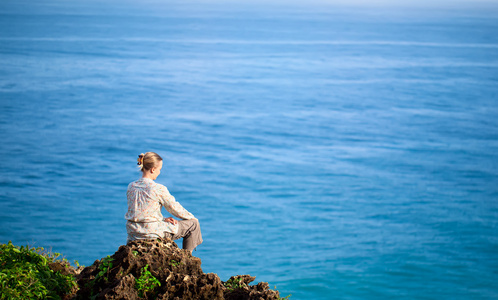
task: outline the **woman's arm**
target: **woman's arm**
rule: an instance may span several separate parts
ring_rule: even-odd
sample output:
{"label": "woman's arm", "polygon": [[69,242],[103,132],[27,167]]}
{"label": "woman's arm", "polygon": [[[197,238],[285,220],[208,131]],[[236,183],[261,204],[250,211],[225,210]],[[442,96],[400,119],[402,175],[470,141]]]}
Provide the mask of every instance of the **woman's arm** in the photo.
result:
{"label": "woman's arm", "polygon": [[167,211],[176,217],[183,219],[195,219],[194,215],[189,212],[178,202],[176,200],[169,192],[167,188],[163,185],[158,184],[158,188],[156,192],[160,200],[161,205],[164,206]]}

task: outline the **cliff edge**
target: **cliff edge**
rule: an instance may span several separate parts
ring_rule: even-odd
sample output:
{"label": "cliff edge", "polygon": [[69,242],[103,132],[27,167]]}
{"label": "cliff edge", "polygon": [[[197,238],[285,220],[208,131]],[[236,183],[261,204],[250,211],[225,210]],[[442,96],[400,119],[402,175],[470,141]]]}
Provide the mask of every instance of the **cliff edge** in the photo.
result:
{"label": "cliff edge", "polygon": [[281,299],[278,291],[270,289],[268,283],[262,282],[255,285],[248,285],[256,278],[248,275],[233,276],[226,282],[222,282],[216,273],[204,273],[201,268],[201,260],[191,255],[189,251],[179,249],[174,241],[166,239],[151,241],[135,241],[120,247],[113,255],[96,261],[90,266],[76,272],[76,277],[79,289],[73,296],[77,299],[202,299],[210,300],[215,299],[242,300],[251,299]]}

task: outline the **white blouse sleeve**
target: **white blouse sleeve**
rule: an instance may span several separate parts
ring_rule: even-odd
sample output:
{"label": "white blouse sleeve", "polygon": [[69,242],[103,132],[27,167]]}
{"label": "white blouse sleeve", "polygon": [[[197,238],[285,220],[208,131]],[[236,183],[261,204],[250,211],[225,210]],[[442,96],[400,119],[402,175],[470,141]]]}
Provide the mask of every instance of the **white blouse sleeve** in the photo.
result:
{"label": "white blouse sleeve", "polygon": [[162,206],[164,206],[167,211],[176,217],[184,220],[191,219],[195,218],[194,215],[189,212],[178,202],[175,199],[169,192],[167,188],[163,185],[159,184],[158,183],[156,191],[157,195]]}

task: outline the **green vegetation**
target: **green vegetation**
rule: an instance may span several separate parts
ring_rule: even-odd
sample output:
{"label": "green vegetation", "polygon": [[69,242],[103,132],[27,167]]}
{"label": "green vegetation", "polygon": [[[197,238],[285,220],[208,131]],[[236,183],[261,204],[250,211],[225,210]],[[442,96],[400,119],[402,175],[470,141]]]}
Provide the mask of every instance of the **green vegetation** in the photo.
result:
{"label": "green vegetation", "polygon": [[112,260],[113,260],[108,254],[108,256],[102,259],[102,263],[99,266],[99,272],[96,276],[94,280],[94,282],[95,282],[101,278],[104,278],[104,282],[108,282],[108,280],[107,276],[112,268],[113,267]]}
{"label": "green vegetation", "polygon": [[[113,260],[108,254],[108,256],[102,259],[101,262],[98,267],[99,271],[93,280],[92,280],[86,284],[86,286],[91,287],[93,287],[97,281],[103,278],[106,283],[109,281],[108,276],[109,273],[113,266],[112,261]],[[93,289],[92,288],[91,300],[95,299],[97,295],[92,294],[94,293]]]}
{"label": "green vegetation", "polygon": [[236,289],[241,288],[247,287],[247,286],[242,280],[242,278],[232,278],[225,282],[224,285],[228,290],[228,291],[232,291]]}
{"label": "green vegetation", "polygon": [[82,267],[84,267],[84,265],[80,265],[78,260],[74,260],[74,263],[77,268]]}
{"label": "green vegetation", "polygon": [[[235,290],[241,288],[245,288],[249,286],[244,282],[243,283],[243,278],[231,278],[226,282],[224,282],[224,285],[228,292],[231,292]],[[290,293],[288,296],[281,298],[283,297],[277,297],[274,299],[283,300],[289,300],[291,296]],[[275,289],[276,291],[276,287],[275,285]]]}
{"label": "green vegetation", "polygon": [[156,286],[161,286],[161,285],[158,279],[153,276],[147,269],[148,267],[148,263],[142,270],[141,275],[140,277],[136,279],[136,281],[135,288],[136,288],[138,292],[140,297],[145,297],[147,293],[154,290]]}
{"label": "green vegetation", "polygon": [[0,299],[59,299],[63,296],[71,293],[72,289],[77,286],[76,282],[73,276],[69,275],[64,275],[59,272],[55,272],[49,268],[49,264],[56,261],[60,254],[47,252],[41,247],[36,248],[27,246],[14,246],[9,240],[8,244],[0,244],[0,286],[1,292]]}

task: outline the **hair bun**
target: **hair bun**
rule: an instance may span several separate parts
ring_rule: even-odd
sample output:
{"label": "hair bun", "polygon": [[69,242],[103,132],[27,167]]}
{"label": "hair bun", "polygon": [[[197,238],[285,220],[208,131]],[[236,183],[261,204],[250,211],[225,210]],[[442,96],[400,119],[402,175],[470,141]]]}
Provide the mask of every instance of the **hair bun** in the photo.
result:
{"label": "hair bun", "polygon": [[139,155],[137,161],[137,165],[143,165],[143,160],[145,155],[143,153]]}
{"label": "hair bun", "polygon": [[146,152],[145,154],[141,153],[138,157],[137,161],[138,169],[143,172],[149,170],[150,170],[155,167],[155,168],[159,168],[159,164],[162,160],[162,159],[157,153],[151,152]]}

